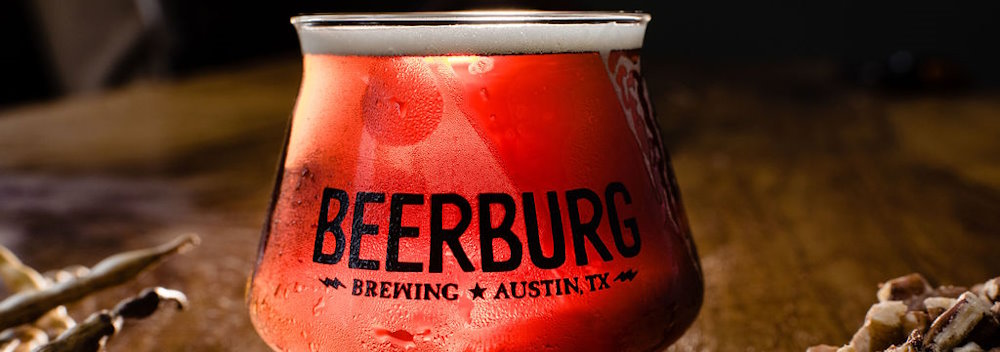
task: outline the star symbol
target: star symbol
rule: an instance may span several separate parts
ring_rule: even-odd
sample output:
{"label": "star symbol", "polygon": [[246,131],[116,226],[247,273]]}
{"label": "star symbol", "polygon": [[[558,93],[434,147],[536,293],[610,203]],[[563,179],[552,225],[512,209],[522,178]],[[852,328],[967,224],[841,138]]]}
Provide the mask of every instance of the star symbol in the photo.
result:
{"label": "star symbol", "polygon": [[473,295],[473,300],[477,298],[481,298],[485,299],[483,295],[484,291],[487,289],[480,287],[478,281],[475,286],[475,288],[469,290]]}

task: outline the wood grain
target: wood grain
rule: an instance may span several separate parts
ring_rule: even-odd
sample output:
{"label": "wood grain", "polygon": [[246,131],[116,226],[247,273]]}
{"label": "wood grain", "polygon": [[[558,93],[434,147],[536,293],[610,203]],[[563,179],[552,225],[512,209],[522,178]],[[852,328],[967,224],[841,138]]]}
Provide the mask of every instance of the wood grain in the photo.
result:
{"label": "wood grain", "polygon": [[[707,285],[705,304],[699,319],[671,351],[800,351],[811,344],[846,342],[874,300],[877,282],[916,270],[939,284],[971,284],[1000,273],[1000,98],[991,92],[942,97],[890,95],[841,86],[829,64],[814,64],[735,68],[693,66],[646,62],[652,90],[703,263]],[[285,125],[296,93],[301,68],[295,62],[273,62],[174,82],[144,83],[107,93],[0,112],[0,239],[20,253],[29,264],[44,271],[76,263],[89,265],[112,252],[157,243],[180,232],[200,232],[205,243],[182,262],[170,262],[133,284],[73,306],[77,313],[103,306],[153,283],[188,292],[194,311],[164,315],[140,324],[113,341],[112,348],[134,350],[267,350],[250,325],[243,300],[245,280],[250,272]]]}

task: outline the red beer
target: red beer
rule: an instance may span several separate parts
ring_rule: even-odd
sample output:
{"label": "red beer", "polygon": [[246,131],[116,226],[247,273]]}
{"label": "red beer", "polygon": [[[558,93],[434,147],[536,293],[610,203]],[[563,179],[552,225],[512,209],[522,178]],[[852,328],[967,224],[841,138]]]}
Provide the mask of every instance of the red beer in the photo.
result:
{"label": "red beer", "polygon": [[320,15],[294,18],[304,51],[304,76],[249,297],[251,315],[258,332],[273,349],[283,351],[460,351],[475,350],[532,351],[645,351],[665,347],[677,339],[696,317],[702,298],[702,277],[674,180],[639,71],[639,54],[647,14],[505,12],[390,15]]}

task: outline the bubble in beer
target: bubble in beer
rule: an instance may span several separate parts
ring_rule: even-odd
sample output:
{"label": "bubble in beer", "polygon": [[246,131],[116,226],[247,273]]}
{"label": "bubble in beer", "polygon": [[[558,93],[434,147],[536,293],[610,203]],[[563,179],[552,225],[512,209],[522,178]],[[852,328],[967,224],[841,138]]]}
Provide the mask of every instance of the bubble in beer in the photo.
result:
{"label": "bubble in beer", "polygon": [[368,86],[364,94],[362,108],[365,129],[381,143],[393,145],[408,145],[417,143],[425,138],[436,129],[442,117],[443,101],[430,69],[420,58],[397,58],[378,63],[369,71]]}

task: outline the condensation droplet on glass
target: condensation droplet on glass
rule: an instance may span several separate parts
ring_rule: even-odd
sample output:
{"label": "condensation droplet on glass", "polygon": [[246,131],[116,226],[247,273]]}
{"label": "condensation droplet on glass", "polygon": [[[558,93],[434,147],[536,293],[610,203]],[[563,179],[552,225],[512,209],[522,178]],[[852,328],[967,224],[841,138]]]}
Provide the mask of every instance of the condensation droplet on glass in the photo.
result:
{"label": "condensation droplet on glass", "polygon": [[407,349],[416,348],[417,344],[413,340],[413,335],[409,331],[403,330],[390,331],[385,329],[375,329],[375,336],[377,336],[383,341],[387,341],[392,344]]}
{"label": "condensation droplet on glass", "polygon": [[314,316],[318,316],[322,313],[322,309],[325,305],[325,299],[321,297],[313,307],[313,314]]}
{"label": "condensation droplet on glass", "polygon": [[458,306],[458,310],[460,315],[467,323],[472,321],[472,311],[474,307],[474,304],[471,299],[467,296],[463,296],[459,298]]}
{"label": "condensation droplet on glass", "polygon": [[296,190],[300,189],[302,185],[304,180],[313,178],[313,176],[308,168],[309,167],[303,167],[300,173],[299,178],[296,184],[295,188]]}
{"label": "condensation droplet on glass", "polygon": [[397,114],[400,118],[404,118],[407,116],[406,109],[406,102],[395,97],[391,97],[389,100],[394,106]]}
{"label": "condensation droplet on glass", "polygon": [[476,57],[477,60],[468,66],[468,72],[475,75],[478,74],[483,74],[492,70],[494,66],[494,59],[487,57]]}
{"label": "condensation droplet on glass", "polygon": [[366,131],[381,142],[393,145],[411,145],[423,140],[437,128],[443,114],[443,99],[428,65],[418,60],[402,58],[373,66],[369,72],[371,76],[362,99],[362,115]]}

